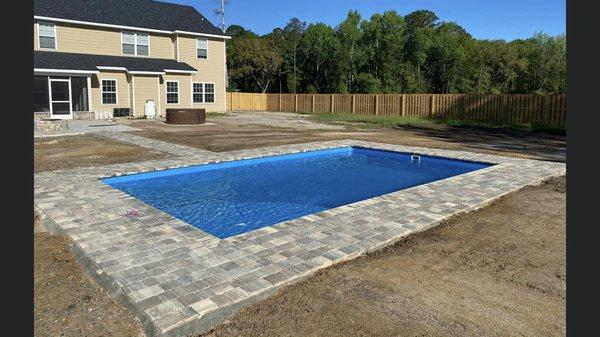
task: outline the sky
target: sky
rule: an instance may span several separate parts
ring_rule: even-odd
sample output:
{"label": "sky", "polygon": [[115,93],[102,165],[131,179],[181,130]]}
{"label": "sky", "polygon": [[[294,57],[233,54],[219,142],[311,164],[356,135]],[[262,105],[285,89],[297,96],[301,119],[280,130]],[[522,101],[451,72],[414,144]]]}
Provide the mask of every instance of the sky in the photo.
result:
{"label": "sky", "polygon": [[[566,0],[416,0],[297,0],[293,1],[279,0],[229,0],[226,10],[226,26],[236,24],[262,35],[270,32],[277,27],[283,27],[293,16],[309,23],[323,22],[334,27],[344,20],[349,10],[358,10],[364,20],[375,13],[381,13],[387,10],[395,10],[401,15],[405,15],[415,10],[426,9],[433,11],[443,21],[454,21],[463,27],[474,37],[480,39],[503,39],[508,41],[519,38],[527,38],[540,31],[554,36],[566,32]],[[220,0],[163,0],[161,1],[192,5],[216,26],[220,20],[212,11],[219,6]]]}

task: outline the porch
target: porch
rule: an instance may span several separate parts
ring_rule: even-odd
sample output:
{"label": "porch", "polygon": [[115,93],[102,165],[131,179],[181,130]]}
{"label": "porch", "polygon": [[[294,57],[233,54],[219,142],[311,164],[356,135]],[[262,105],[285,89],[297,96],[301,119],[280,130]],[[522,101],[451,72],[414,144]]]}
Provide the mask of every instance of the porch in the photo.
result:
{"label": "porch", "polygon": [[192,83],[191,76],[198,71],[185,63],[169,59],[137,58],[132,57],[34,51],[33,105],[34,119],[101,119],[112,118],[118,111],[124,111],[133,116],[144,116],[144,106],[147,101],[153,101],[158,115],[166,109],[166,104],[175,107],[192,107]]}
{"label": "porch", "polygon": [[91,80],[92,73],[84,74],[70,74],[66,72],[61,74],[38,74],[33,76],[33,104],[34,120],[47,119],[88,119],[95,118],[92,108],[91,93]]}

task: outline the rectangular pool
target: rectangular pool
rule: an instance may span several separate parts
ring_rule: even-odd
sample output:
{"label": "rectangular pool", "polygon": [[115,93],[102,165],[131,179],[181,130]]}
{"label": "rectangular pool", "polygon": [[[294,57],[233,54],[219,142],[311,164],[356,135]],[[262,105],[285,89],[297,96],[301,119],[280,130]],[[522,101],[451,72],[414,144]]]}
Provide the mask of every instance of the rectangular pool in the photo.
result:
{"label": "rectangular pool", "polygon": [[242,160],[102,179],[103,182],[212,235],[222,239],[288,220],[404,189],[487,167],[492,164],[456,160],[429,156],[412,157],[411,154],[357,147],[339,148]]}

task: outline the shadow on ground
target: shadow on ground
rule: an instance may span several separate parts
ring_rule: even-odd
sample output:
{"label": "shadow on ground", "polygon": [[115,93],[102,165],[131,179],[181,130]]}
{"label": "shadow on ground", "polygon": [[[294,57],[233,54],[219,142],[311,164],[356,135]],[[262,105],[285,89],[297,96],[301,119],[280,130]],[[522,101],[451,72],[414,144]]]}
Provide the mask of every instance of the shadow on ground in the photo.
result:
{"label": "shadow on ground", "polygon": [[408,127],[394,128],[399,132],[409,132],[417,136],[429,138],[440,141],[453,143],[466,146],[472,148],[490,150],[498,152],[503,152],[507,154],[514,153],[519,153],[529,155],[538,159],[562,162],[566,162],[566,138],[562,136],[533,132],[506,129],[443,126],[435,128],[425,127]]}
{"label": "shadow on ground", "polygon": [[491,129],[437,125],[425,127],[409,127],[383,128],[365,124],[351,123],[319,122],[311,120],[309,116],[289,113],[246,113],[229,113],[221,116],[209,117],[207,125],[189,127],[175,126],[149,121],[125,121],[132,126],[142,130],[133,133],[146,137],[217,152],[256,148],[260,147],[331,140],[350,139],[414,146],[468,151],[562,162],[566,162],[566,137],[533,132],[504,129]]}

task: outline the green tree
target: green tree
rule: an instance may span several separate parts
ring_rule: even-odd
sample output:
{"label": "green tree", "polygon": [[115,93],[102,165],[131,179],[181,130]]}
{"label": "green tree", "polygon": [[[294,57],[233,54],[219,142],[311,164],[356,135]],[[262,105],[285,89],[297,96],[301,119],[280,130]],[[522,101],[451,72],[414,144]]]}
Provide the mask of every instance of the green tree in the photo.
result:
{"label": "green tree", "polygon": [[360,73],[357,77],[356,83],[355,92],[360,93],[368,93],[372,94],[381,92],[381,83],[379,79],[375,78],[372,74],[368,73]]}
{"label": "green tree", "polygon": [[356,78],[358,70],[364,62],[364,54],[360,45],[363,33],[360,27],[361,17],[358,11],[350,11],[347,16],[347,18],[336,28],[336,33],[340,43],[340,53],[338,61],[340,65],[340,70],[343,77],[341,85],[345,87],[345,92],[353,92],[353,88]]}
{"label": "green tree", "polygon": [[231,47],[228,58],[229,76],[235,82],[237,87],[245,91],[255,91],[266,92],[274,78],[281,63],[281,58],[271,39],[267,37],[258,37],[252,34],[245,34],[239,37]]}
{"label": "green tree", "polygon": [[428,82],[422,71],[425,66],[435,32],[435,28],[439,26],[439,18],[433,12],[426,10],[418,10],[408,14],[405,18],[406,25],[405,42],[405,70],[403,75],[405,90],[410,93],[423,92],[429,91]]}
{"label": "green tree", "polygon": [[308,25],[294,17],[282,28],[276,28],[262,38],[238,25],[229,26],[227,33],[233,37],[227,44],[228,65],[231,72],[230,90],[235,88],[244,91],[311,92],[327,93],[366,92],[441,93],[507,93],[566,92],[566,36],[555,36],[539,33],[530,38],[511,41],[474,39],[458,23],[441,21],[434,12],[419,9],[403,17],[392,11],[372,15],[368,20],[362,20],[358,11],[350,11],[345,19],[334,29],[322,23]]}
{"label": "green tree", "polygon": [[403,71],[404,65],[403,59],[404,55],[404,22],[403,18],[394,11],[387,11],[382,14],[374,14],[369,21],[365,21],[361,25],[363,32],[363,39],[362,43],[366,56],[366,60],[364,70],[372,75],[380,81],[384,92],[398,92],[402,91],[401,79]]}
{"label": "green tree", "polygon": [[298,76],[297,69],[297,60],[298,48],[303,35],[305,31],[307,26],[306,22],[301,21],[297,18],[292,18],[285,26],[283,29],[283,37],[286,42],[287,50],[285,47],[283,50],[291,51],[292,59],[292,72],[293,74],[290,81],[292,93],[296,93],[297,91]]}
{"label": "green tree", "polygon": [[482,41],[477,41],[479,56],[489,76],[489,85],[486,92],[493,93],[511,93],[516,92],[517,85],[518,76],[526,71],[527,63],[526,57],[519,55],[517,45],[513,43],[508,43],[502,40],[495,40],[491,41],[486,40]]}
{"label": "green tree", "polygon": [[405,17],[406,24],[408,31],[413,30],[421,28],[435,28],[440,24],[438,16],[434,12],[427,10],[419,10],[412,12]]}
{"label": "green tree", "polygon": [[566,91],[566,37],[563,35],[553,37],[543,33],[537,33],[529,40],[531,48],[528,55],[528,76],[527,80],[529,91],[534,92],[562,92]]}
{"label": "green tree", "polygon": [[436,28],[433,37],[432,44],[428,51],[426,65],[430,91],[434,93],[447,93],[472,92],[473,77],[474,73],[472,65],[472,61],[469,57],[469,50],[472,46],[472,38],[463,28],[454,23],[443,23]]}
{"label": "green tree", "polygon": [[312,84],[318,92],[334,92],[338,85],[336,78],[339,71],[337,60],[338,52],[340,48],[339,41],[336,37],[333,29],[329,26],[322,23],[309,25],[305,32],[300,44],[302,52],[302,67],[305,74],[305,87]]}
{"label": "green tree", "polygon": [[273,42],[274,46],[278,52],[281,57],[282,61],[276,72],[276,91],[280,93],[284,93],[284,90],[288,91],[288,76],[292,70],[288,50],[288,43],[284,31],[280,28],[275,28],[271,33],[267,35]]}
{"label": "green tree", "polygon": [[248,32],[241,26],[239,25],[231,25],[227,28],[226,33],[226,34],[234,38],[244,34]]}

